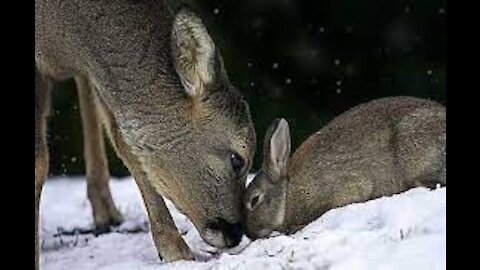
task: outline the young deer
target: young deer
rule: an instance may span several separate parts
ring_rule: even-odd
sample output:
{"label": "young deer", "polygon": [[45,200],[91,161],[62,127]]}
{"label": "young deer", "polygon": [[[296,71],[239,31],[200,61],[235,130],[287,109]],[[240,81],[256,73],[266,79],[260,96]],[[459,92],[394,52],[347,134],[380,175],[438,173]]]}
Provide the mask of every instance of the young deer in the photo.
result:
{"label": "young deer", "polygon": [[307,138],[289,160],[290,148],[290,137],[288,123],[283,119],[275,120],[265,135],[263,165],[247,189],[244,199],[247,221],[247,236],[253,239],[268,236],[273,230],[287,233],[291,233],[303,227],[330,209],[357,202],[362,202],[383,196],[387,196],[402,192],[414,187],[422,186],[433,188],[438,184],[446,185],[446,107],[432,101],[409,97],[390,97],[376,100],[359,105],[340,115],[319,131]]}
{"label": "young deer", "polygon": [[35,60],[36,64],[35,115],[35,174],[36,264],[38,269],[38,210],[42,186],[48,170],[48,152],[45,134],[49,95],[48,84],[50,80],[75,79],[79,95],[84,134],[88,194],[92,207],[96,226],[102,228],[122,222],[121,216],[114,206],[108,186],[109,173],[103,142],[102,122],[116,151],[131,172],[140,190],[148,212],[153,239],[161,258],[168,261],[194,258],[175,226],[162,197],[170,198],[179,209],[191,219],[205,241],[217,247],[236,246],[243,236],[242,196],[246,177],[255,151],[255,134],[248,107],[238,90],[230,83],[220,54],[201,19],[191,12],[176,5],[178,1],[126,0],[107,1],[69,0],[35,0]]}

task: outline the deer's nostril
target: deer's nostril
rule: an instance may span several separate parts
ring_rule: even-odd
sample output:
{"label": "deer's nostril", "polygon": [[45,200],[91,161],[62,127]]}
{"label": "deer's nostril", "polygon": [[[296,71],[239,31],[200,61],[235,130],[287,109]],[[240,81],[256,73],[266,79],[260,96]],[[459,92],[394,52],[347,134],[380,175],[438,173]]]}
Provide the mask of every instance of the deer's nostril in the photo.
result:
{"label": "deer's nostril", "polygon": [[223,227],[223,232],[226,238],[226,246],[228,247],[232,247],[237,246],[240,242],[244,233],[244,228],[242,224],[240,223],[233,223],[235,224],[226,223]]}
{"label": "deer's nostril", "polygon": [[233,243],[230,245],[234,246],[237,246],[240,242],[242,238],[245,231],[243,224],[239,223],[235,224],[234,223],[233,234]]}
{"label": "deer's nostril", "polygon": [[215,222],[211,222],[207,225],[207,229],[211,230],[218,233],[222,234],[224,241],[226,247],[232,247],[238,245],[240,242],[244,233],[244,227],[242,223],[231,223],[222,218],[217,218]]}
{"label": "deer's nostril", "polygon": [[220,231],[221,229],[221,227],[219,223],[217,222],[210,222],[206,227],[211,230],[216,231]]}

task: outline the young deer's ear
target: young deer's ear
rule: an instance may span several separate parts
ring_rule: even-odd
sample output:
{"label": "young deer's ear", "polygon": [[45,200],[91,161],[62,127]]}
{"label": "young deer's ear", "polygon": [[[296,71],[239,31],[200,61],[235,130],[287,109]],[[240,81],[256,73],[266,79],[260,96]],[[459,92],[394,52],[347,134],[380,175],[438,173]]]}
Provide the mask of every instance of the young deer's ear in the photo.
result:
{"label": "young deer's ear", "polygon": [[265,165],[275,173],[280,174],[284,168],[285,169],[287,165],[290,152],[291,143],[290,138],[289,128],[288,124],[286,120],[282,118],[283,119],[276,119],[271,125],[267,133],[265,140],[265,144],[264,151],[265,155],[264,159]]}
{"label": "young deer's ear", "polygon": [[175,17],[171,34],[173,63],[187,94],[192,97],[200,97],[205,92],[205,85],[209,84],[213,79],[215,75],[215,63],[216,55],[215,50],[215,45],[208,33],[200,18],[186,9],[182,9]]}

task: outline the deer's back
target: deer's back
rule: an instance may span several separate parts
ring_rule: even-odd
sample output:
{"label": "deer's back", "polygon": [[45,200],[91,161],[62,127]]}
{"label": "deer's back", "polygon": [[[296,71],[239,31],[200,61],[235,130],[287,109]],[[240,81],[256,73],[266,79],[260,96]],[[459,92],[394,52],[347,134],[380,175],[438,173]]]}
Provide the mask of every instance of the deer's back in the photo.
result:
{"label": "deer's back", "polygon": [[393,97],[380,99],[359,105],[340,115],[319,131],[308,138],[292,156],[289,166],[289,179],[287,201],[287,209],[290,209],[292,223],[301,223],[307,220],[312,220],[331,208],[346,204],[401,192],[413,186],[416,177],[420,177],[429,170],[435,170],[443,164],[438,164],[439,155],[445,144],[445,108],[440,104],[427,100],[409,97]]}
{"label": "deer's back", "polygon": [[[169,52],[169,37],[173,16],[169,11],[164,1],[154,1],[150,0],[130,1],[123,0],[115,1],[102,0],[98,1],[78,0],[35,0],[35,24],[36,62],[41,71],[51,76],[61,79],[70,77],[80,73],[115,73],[123,68],[125,72],[133,70],[140,64],[144,65],[150,61],[160,67],[162,63],[171,60],[160,52]],[[157,52],[157,59],[150,57],[153,51]],[[103,70],[107,65],[111,70]],[[124,74],[126,78],[128,74]]]}

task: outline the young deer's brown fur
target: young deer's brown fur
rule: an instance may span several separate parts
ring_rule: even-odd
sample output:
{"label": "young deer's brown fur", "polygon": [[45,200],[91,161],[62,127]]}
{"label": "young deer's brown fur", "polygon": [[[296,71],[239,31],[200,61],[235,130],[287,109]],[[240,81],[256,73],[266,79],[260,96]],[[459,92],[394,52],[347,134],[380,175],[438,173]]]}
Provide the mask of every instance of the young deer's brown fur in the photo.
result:
{"label": "young deer's brown fur", "polygon": [[120,223],[123,218],[114,205],[108,185],[109,174],[103,139],[104,129],[117,153],[131,172],[140,190],[147,208],[154,242],[161,258],[168,261],[193,258],[189,249],[181,237],[166,207],[162,196],[169,198],[191,219],[205,241],[217,247],[233,246],[239,243],[243,233],[243,222],[241,198],[244,190],[243,185],[255,151],[255,134],[247,105],[236,88],[230,83],[220,53],[199,17],[172,1],[141,0],[137,1],[45,0],[35,0],[35,59],[36,63],[35,114],[35,145],[36,263],[38,268],[38,236],[39,204],[42,187],[48,170],[48,155],[46,129],[50,81],[74,78],[77,86],[84,132],[84,141],[88,194],[96,226],[101,230]]}
{"label": "young deer's brown fur", "polygon": [[331,209],[353,203],[396,194],[418,186],[433,188],[438,184],[446,185],[446,108],[436,102],[412,97],[390,97],[376,100],[359,105],[340,115],[315,134],[311,135],[296,151],[290,159],[290,139],[288,123],[283,119],[276,119],[265,136],[264,161],[261,169],[247,189],[244,199],[247,216],[247,235],[252,238],[265,237],[275,230],[288,233],[298,230]]}

